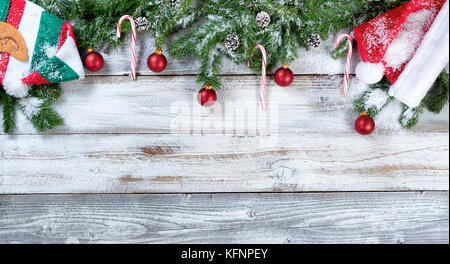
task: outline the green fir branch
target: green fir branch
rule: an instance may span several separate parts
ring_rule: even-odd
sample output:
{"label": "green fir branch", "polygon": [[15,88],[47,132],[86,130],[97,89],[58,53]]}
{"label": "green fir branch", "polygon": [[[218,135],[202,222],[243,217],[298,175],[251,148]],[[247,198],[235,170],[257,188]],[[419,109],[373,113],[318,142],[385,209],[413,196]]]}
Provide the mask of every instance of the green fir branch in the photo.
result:
{"label": "green fir branch", "polygon": [[448,103],[449,99],[449,75],[446,71],[442,72],[438,78],[436,87],[442,91],[441,93],[433,97],[429,98],[426,102],[426,106],[429,111],[437,114],[441,112],[446,104]]}
{"label": "green fir branch", "polygon": [[[12,133],[15,127],[15,112],[17,108],[24,113],[28,120],[30,120],[38,132],[44,132],[57,126],[63,125],[63,118],[50,106],[61,96],[62,92],[61,86],[58,84],[46,84],[44,85],[35,85],[30,89],[28,97],[21,99],[16,98],[6,93],[6,92],[0,85],[0,105],[2,106],[3,116],[3,129],[5,133]],[[31,99],[39,103],[36,110],[30,115],[29,110],[25,109],[23,102],[23,100]]]}
{"label": "green fir branch", "polygon": [[418,106],[419,107],[411,108],[406,105],[404,105],[404,111],[403,111],[399,121],[401,125],[405,128],[410,129],[416,126],[419,121],[420,117],[424,112],[425,105],[425,101],[421,101],[423,102]]}
{"label": "green fir branch", "polygon": [[41,107],[40,112],[37,114],[32,116],[30,120],[38,132],[42,132],[41,133],[54,128],[54,127],[63,125],[64,124],[64,120],[63,119],[56,111],[52,109],[51,105],[49,103],[45,102]]}
{"label": "green fir branch", "polygon": [[29,92],[29,96],[38,98],[44,100],[49,103],[53,103],[57,101],[60,97],[62,94],[61,84],[44,84],[42,85],[36,85],[32,87]]}
{"label": "green fir branch", "polygon": [[347,56],[349,48],[349,47],[346,41],[343,41],[343,42],[339,44],[338,48],[335,49],[330,53],[332,58],[336,60],[341,58]]}
{"label": "green fir branch", "polygon": [[[64,123],[63,118],[52,108],[52,104],[58,100],[62,94],[61,84],[45,84],[43,85],[37,85],[33,86],[29,93],[29,97],[19,100],[18,104],[20,109],[31,123],[32,123],[37,131],[41,133],[54,128],[54,127],[63,125]],[[23,101],[33,99],[38,105],[33,106],[35,109],[27,109],[23,103]]]}
{"label": "green fir branch", "polygon": [[[42,133],[54,128],[54,127],[63,125],[64,121],[62,117],[53,109],[50,102],[38,98],[32,97],[28,97],[23,99],[19,100],[18,107],[29,121],[33,124],[34,128],[39,132]],[[39,104],[34,106],[33,105],[33,109],[28,109],[28,107],[24,101],[30,100],[30,99]]]}
{"label": "green fir branch", "polygon": [[[299,9],[294,6],[290,6],[272,1],[233,1],[220,0],[216,1],[205,1],[202,12],[205,17],[200,25],[172,43],[169,50],[171,56],[180,59],[194,56],[200,59],[201,67],[198,81],[203,84],[213,86],[218,90],[221,86],[219,77],[221,64],[225,56],[237,64],[247,63],[251,59],[252,69],[259,73],[261,69],[261,53],[254,49],[257,43],[261,44],[265,47],[268,54],[268,63],[269,68],[280,62],[285,63],[291,62],[297,57],[298,51],[297,37],[301,29],[297,25],[299,21]],[[229,34],[236,34],[240,40],[240,46],[234,51],[228,50],[225,46],[226,39]],[[262,11],[266,11],[271,17],[271,24],[265,28],[258,26],[256,19],[257,14]]]}
{"label": "green fir branch", "polygon": [[[175,60],[190,57],[197,57],[202,64],[198,81],[205,84],[214,84],[215,88],[220,88],[220,66],[225,56],[237,64],[247,63],[251,59],[252,69],[259,74],[261,67],[261,54],[253,49],[257,43],[261,44],[266,48],[268,57],[268,70],[282,63],[291,63],[297,58],[299,46],[307,46],[308,38],[313,34],[318,34],[324,39],[342,29],[351,28],[362,23],[406,2],[408,0],[357,0],[353,1],[343,0],[324,1],[320,0],[242,0],[238,1],[220,0],[180,0],[179,6],[172,6],[172,1],[162,0],[32,0],[56,15],[72,23],[81,48],[99,48],[104,47],[108,50],[120,44],[125,38],[116,39],[115,33],[117,22],[124,13],[148,23],[138,27],[146,29],[154,40],[156,48],[161,49],[171,35],[181,30],[188,29],[185,35],[171,43],[168,51]],[[225,48],[226,36],[233,33],[239,36],[241,44],[237,50],[231,51]],[[271,22],[267,28],[258,27],[256,16],[261,11],[267,12],[271,18]],[[124,22],[123,33],[130,33],[128,22]],[[337,57],[345,52],[345,46],[332,56]]]}
{"label": "green fir branch", "polygon": [[[366,112],[370,117],[374,118],[386,107],[396,99],[393,97],[389,96],[388,91],[390,86],[390,82],[387,78],[383,78],[383,80],[376,84],[372,85],[370,90],[364,93],[359,99],[355,100],[354,105],[357,111],[360,113]],[[376,101],[376,105],[371,101]],[[374,97],[378,97],[375,100]]]}
{"label": "green fir branch", "polygon": [[[425,108],[435,113],[440,113],[449,100],[449,80],[448,73],[442,72],[434,86],[442,92],[432,98],[430,94],[434,91],[430,91],[428,95],[422,101],[418,107],[411,108],[404,104],[404,109],[399,120],[400,125],[408,129],[415,127],[419,121],[420,117],[424,112]],[[375,117],[388,105],[396,99],[388,95],[391,84],[387,78],[383,78],[383,80],[376,84],[372,85],[370,90],[364,93],[361,98],[355,101],[354,105],[357,111],[362,112],[367,112],[371,117]],[[372,98],[371,96],[375,93],[384,95],[385,101],[377,102],[376,106],[371,105]],[[378,97],[379,99],[384,97]]]}
{"label": "green fir branch", "polygon": [[[297,58],[299,46],[307,46],[308,38],[313,34],[318,34],[325,40],[331,33],[335,33],[339,30],[353,27],[408,1],[405,0],[394,0],[376,1],[376,5],[370,0],[358,0],[354,1],[340,0],[330,1],[308,0],[247,0],[237,1],[215,0],[203,1],[201,23],[193,27],[183,36],[174,41],[169,48],[169,53],[173,58],[182,59],[189,57],[197,57],[202,64],[198,82],[206,84],[214,84],[215,88],[220,88],[219,70],[213,71],[222,60],[217,57],[227,57],[237,64],[247,63],[251,59],[251,66],[254,71],[259,73],[261,69],[261,54],[255,51],[254,46],[259,43],[266,48],[268,55],[267,65],[269,69],[282,63],[291,63]],[[223,48],[228,34],[235,34],[239,36],[242,44],[234,51],[230,51]],[[259,27],[256,20],[256,15],[263,10],[271,16],[271,22],[268,27],[264,28]],[[345,44],[335,52],[334,57],[344,54],[346,48]]]}
{"label": "green fir branch", "polygon": [[[201,10],[194,7],[195,0],[180,0],[179,6],[172,7],[171,1],[167,0],[100,0],[31,0],[45,9],[63,19],[70,21],[74,28],[75,33],[80,48],[87,49],[91,48],[98,49],[104,47],[107,51],[123,42],[126,38],[116,39],[116,33],[117,23],[122,15],[127,14],[136,19],[141,19],[147,23],[143,25],[138,25],[138,30],[141,28],[149,32],[150,36],[155,39],[155,45],[157,49],[161,49],[163,45],[167,43],[169,36],[173,33],[190,26],[198,20]],[[131,33],[130,25],[128,21],[124,21],[121,31],[125,34]]]}
{"label": "green fir branch", "polygon": [[14,97],[7,94],[1,85],[0,86],[0,105],[2,106],[3,116],[3,131],[6,133],[12,133],[15,127],[15,106],[16,108],[17,99]]}

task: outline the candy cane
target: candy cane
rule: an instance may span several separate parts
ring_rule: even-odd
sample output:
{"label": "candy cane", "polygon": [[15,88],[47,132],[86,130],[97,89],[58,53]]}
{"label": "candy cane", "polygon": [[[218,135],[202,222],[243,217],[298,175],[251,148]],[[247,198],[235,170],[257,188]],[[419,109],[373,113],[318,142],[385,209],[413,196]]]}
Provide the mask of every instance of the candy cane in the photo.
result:
{"label": "candy cane", "polygon": [[336,50],[339,46],[342,40],[342,39],[346,38],[348,43],[348,47],[349,51],[348,52],[346,65],[345,72],[344,85],[343,92],[343,96],[346,97],[347,97],[348,90],[349,84],[349,77],[351,64],[353,49],[353,40],[351,36],[347,34],[343,34],[339,36],[335,44],[335,48]]}
{"label": "candy cane", "polygon": [[129,20],[131,25],[132,35],[132,44],[131,48],[132,52],[131,73],[131,76],[132,80],[136,80],[136,23],[134,19],[130,16],[129,15],[125,15],[120,18],[120,19],[117,26],[117,37],[120,38],[121,36],[121,23],[125,20]]}
{"label": "candy cane", "polygon": [[[259,45],[256,45],[255,49],[260,49],[262,53],[262,76],[260,88],[260,102],[261,108],[264,112],[266,101],[266,72],[267,64],[266,66],[267,60],[267,54],[265,48],[261,45],[257,44]],[[248,65],[250,68],[251,66],[251,60],[249,60]]]}

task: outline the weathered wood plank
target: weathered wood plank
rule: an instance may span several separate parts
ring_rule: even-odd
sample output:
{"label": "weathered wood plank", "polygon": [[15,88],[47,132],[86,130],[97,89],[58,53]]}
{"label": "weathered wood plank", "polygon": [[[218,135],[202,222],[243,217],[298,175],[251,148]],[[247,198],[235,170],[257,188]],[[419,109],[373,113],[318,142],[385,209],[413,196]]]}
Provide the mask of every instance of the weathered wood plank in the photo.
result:
{"label": "weathered wood plank", "polygon": [[102,135],[0,136],[0,194],[56,193],[148,193],[199,192],[289,192],[324,191],[449,190],[449,139],[447,133],[427,133],[401,135],[363,137],[352,134],[324,133],[286,134],[263,137],[240,137],[217,135],[189,136],[178,135]]}
{"label": "weathered wood plank", "polygon": [[[343,74],[345,67],[345,58],[338,60],[334,60],[329,53],[333,48],[336,37],[333,35],[317,49],[312,49],[308,51],[304,49],[299,49],[298,59],[291,64],[291,69],[297,74]],[[137,70],[139,75],[176,75],[197,74],[200,68],[200,64],[198,60],[194,58],[188,58],[184,60],[174,60],[168,55],[167,48],[163,49],[169,63],[165,71],[161,73],[154,73],[149,70],[147,64],[147,59],[149,55],[155,51],[154,40],[150,38],[146,37],[140,38],[137,44]],[[114,50],[107,54],[103,53],[105,61],[105,68],[96,73],[87,72],[88,75],[125,75],[130,73],[130,49],[131,41],[126,41],[124,45]],[[225,58],[222,69],[222,74],[226,75],[247,74],[256,74],[245,65],[236,65]],[[359,58],[359,54],[355,53],[352,65],[352,72]]]}
{"label": "weathered wood plank", "polygon": [[[269,82],[268,103],[268,111],[263,113],[258,106],[260,80],[256,77],[246,76],[235,76],[223,77],[224,89],[218,92],[219,101],[213,113],[209,113],[196,102],[196,93],[200,87],[193,76],[165,77],[140,77],[139,81],[133,82],[127,77],[91,77],[84,81],[65,84],[63,96],[56,106],[57,110],[64,116],[66,125],[56,129],[51,133],[170,133],[175,123],[184,124],[176,131],[180,133],[200,132],[207,134],[235,134],[244,136],[249,134],[247,130],[255,131],[262,126],[256,120],[256,116],[270,124],[267,128],[261,130],[261,132],[299,133],[354,132],[354,121],[358,116],[354,109],[351,98],[344,99],[341,95],[342,76],[309,76],[298,76],[292,87],[284,88],[275,86],[273,82]],[[419,125],[412,131],[441,131],[448,132],[449,122],[448,105],[442,114],[425,113]],[[392,108],[386,109],[377,121],[377,133],[395,132],[402,132],[395,129],[400,114],[401,106],[394,104]],[[35,133],[29,122],[19,113],[17,120],[18,125],[17,134]],[[356,96],[363,91],[361,83],[353,81],[351,94]]]}
{"label": "weathered wood plank", "polygon": [[449,215],[448,192],[433,192],[431,193],[339,193],[317,194],[269,194],[139,195],[88,195],[0,196],[0,243],[7,243],[449,243]]}

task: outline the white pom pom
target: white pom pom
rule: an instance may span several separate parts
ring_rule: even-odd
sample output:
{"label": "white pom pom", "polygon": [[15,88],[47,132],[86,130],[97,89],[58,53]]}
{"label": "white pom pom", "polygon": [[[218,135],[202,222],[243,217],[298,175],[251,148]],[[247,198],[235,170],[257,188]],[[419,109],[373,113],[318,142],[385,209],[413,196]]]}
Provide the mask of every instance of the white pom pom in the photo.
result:
{"label": "white pom pom", "polygon": [[382,79],[384,75],[385,69],[382,63],[375,64],[373,63],[369,63],[361,62],[357,65],[356,70],[356,74],[359,79],[364,83],[369,84],[373,84],[377,83],[382,80]]}
{"label": "white pom pom", "polygon": [[20,78],[16,79],[5,79],[3,83],[3,87],[6,92],[10,95],[18,98],[22,98],[27,96],[28,95],[29,87],[22,82]]}

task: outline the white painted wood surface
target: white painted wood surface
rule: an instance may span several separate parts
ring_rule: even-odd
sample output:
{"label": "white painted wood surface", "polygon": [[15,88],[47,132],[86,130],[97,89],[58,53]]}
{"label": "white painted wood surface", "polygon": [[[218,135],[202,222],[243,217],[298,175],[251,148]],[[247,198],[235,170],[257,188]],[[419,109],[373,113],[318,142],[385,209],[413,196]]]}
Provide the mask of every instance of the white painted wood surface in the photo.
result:
{"label": "white painted wood surface", "polygon": [[[254,129],[258,123],[248,124],[257,116],[266,117],[268,123],[275,124],[260,132],[301,133],[353,133],[356,139],[361,138],[354,133],[354,121],[359,115],[352,106],[353,98],[344,99],[341,95],[342,76],[323,76],[307,75],[297,76],[293,85],[286,88],[277,87],[273,82],[269,82],[268,103],[268,111],[262,113],[257,103],[259,96],[259,78],[255,76],[227,76],[222,78],[224,86],[218,93],[219,101],[213,110],[201,108],[196,100],[196,93],[201,88],[194,76],[140,77],[134,82],[127,77],[91,77],[81,81],[64,84],[64,95],[56,105],[56,109],[64,116],[66,125],[49,132],[58,134],[99,133],[170,133],[173,122],[187,123],[187,129],[177,129],[177,133],[188,133],[199,130],[204,134],[228,134],[247,135],[244,130],[249,127]],[[440,115],[425,113],[417,127],[412,131],[435,131],[448,132],[449,122],[448,105]],[[402,134],[406,137],[411,133],[402,129],[392,132],[392,126],[398,126],[396,116],[386,120],[377,120],[377,129],[375,135],[384,134]],[[33,134],[34,130],[29,122],[19,113],[16,134]],[[363,85],[354,79],[352,89],[355,98],[360,93]],[[235,105],[236,111],[228,110]],[[393,109],[386,109],[386,114]],[[212,127],[206,123],[214,123]],[[232,121],[226,125],[226,121]]]}
{"label": "white painted wood surface", "polygon": [[[82,81],[64,84],[64,95],[55,107],[65,117],[66,125],[44,135],[38,135],[19,112],[17,120],[18,128],[13,135],[0,134],[0,243],[62,243],[66,242],[97,243],[105,242],[122,243],[134,242],[147,243],[448,243],[449,137],[449,107],[440,115],[425,113],[417,127],[409,131],[397,129],[396,118],[377,120],[377,130],[373,135],[364,137],[354,133],[353,124],[357,115],[351,103],[365,87],[354,79],[350,93],[354,98],[342,99],[341,94],[342,74],[344,66],[343,61],[335,61],[328,56],[334,37],[317,50],[301,51],[299,59],[290,66],[298,76],[292,87],[280,88],[269,82],[268,111],[269,128],[262,129],[253,117],[260,114],[257,103],[260,78],[245,67],[224,63],[223,89],[217,93],[223,107],[208,113],[200,111],[193,95],[201,88],[195,81],[198,65],[196,60],[170,61],[168,69],[159,77],[148,71],[145,63],[146,57],[154,50],[149,39],[141,43],[138,81],[134,82],[124,75],[129,71],[129,47],[125,46],[105,56],[106,68]],[[226,108],[231,102],[242,109],[234,112]],[[398,105],[393,105],[385,114],[398,110]]]}
{"label": "white painted wood surface", "polygon": [[1,136],[3,144],[0,178],[0,193],[6,194],[45,193],[148,193],[235,192],[291,192],[314,191],[353,191],[448,190],[449,182],[449,144],[448,133],[422,132],[403,135],[357,137],[352,133],[310,133],[273,135],[266,137],[240,137],[217,135],[176,136],[172,135],[137,135],[133,134],[107,135]]}
{"label": "white painted wood surface", "polygon": [[431,193],[335,193],[313,194],[229,194],[145,195],[66,195],[0,196],[0,241],[10,243],[265,243],[448,243],[449,231],[448,220],[448,192],[433,192]]}

